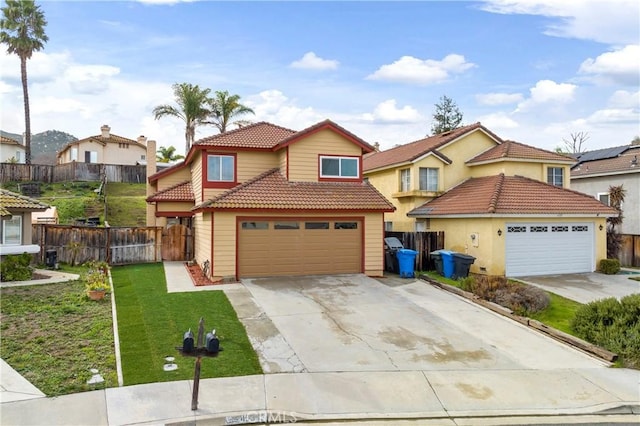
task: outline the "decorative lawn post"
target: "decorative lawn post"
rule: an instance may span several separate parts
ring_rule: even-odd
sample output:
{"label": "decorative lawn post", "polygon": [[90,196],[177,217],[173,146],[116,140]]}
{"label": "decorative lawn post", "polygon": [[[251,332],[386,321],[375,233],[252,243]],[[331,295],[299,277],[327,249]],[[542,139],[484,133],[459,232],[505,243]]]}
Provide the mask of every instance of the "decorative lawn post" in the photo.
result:
{"label": "decorative lawn post", "polygon": [[206,335],[206,343],[204,340],[204,319],[200,318],[199,323],[197,339],[194,346],[194,341],[193,334],[190,329],[184,334],[182,347],[177,347],[183,356],[192,356],[196,357],[194,375],[194,382],[191,407],[193,411],[197,410],[198,403],[199,385],[201,366],[201,360],[203,356],[214,357],[222,350],[219,345],[219,340],[217,337],[214,329]]}

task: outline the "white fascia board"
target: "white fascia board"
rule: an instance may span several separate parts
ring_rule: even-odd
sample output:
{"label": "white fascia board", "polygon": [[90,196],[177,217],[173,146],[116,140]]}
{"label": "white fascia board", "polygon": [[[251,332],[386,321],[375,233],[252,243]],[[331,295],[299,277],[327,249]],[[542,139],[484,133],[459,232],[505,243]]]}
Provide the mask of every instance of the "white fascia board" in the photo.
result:
{"label": "white fascia board", "polygon": [[0,245],[0,255],[13,255],[17,254],[28,253],[32,254],[40,252],[40,246],[36,245]]}

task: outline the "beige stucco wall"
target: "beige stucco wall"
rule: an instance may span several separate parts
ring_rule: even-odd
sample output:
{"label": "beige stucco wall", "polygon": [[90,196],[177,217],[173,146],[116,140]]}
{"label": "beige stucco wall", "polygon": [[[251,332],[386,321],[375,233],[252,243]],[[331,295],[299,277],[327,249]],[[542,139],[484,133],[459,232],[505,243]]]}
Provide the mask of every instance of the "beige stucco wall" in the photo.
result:
{"label": "beige stucco wall", "polygon": [[362,152],[360,147],[338,134],[330,130],[326,129],[308,136],[288,146],[289,180],[294,181],[318,181],[319,173],[319,155],[346,156],[360,156]]}
{"label": "beige stucco wall", "polygon": [[[467,254],[474,256],[476,260],[470,269],[470,273],[494,275],[505,275],[505,257],[506,223],[535,223],[590,222],[594,224],[595,248],[595,265],[596,269],[600,260],[606,258],[606,218],[562,218],[555,217],[551,218],[471,218],[449,219],[431,219],[429,231],[445,231],[445,249]],[[477,248],[471,238],[471,234],[476,234]],[[502,235],[498,236],[498,229],[502,230]],[[599,230],[599,225],[603,225],[603,231]]]}
{"label": "beige stucco wall", "polygon": [[[225,278],[235,278],[236,270],[236,250],[237,242],[236,219],[237,214],[232,212],[215,212],[213,221],[214,231],[213,251],[212,272],[213,276]],[[384,265],[383,230],[382,215],[378,213],[358,214],[352,216],[359,218],[364,216],[364,239],[363,243],[364,257],[364,273],[371,276],[383,276]],[[206,259],[201,253],[211,253],[211,250],[206,247],[206,236],[196,235],[196,246],[197,260],[199,264]],[[241,216],[262,217],[300,217],[300,213],[294,214],[262,214],[261,213],[242,213]],[[337,214],[305,214],[304,216],[323,217],[332,217]],[[348,217],[352,215],[338,214],[336,215],[342,217]],[[202,226],[199,221],[197,227]]]}
{"label": "beige stucco wall", "polygon": [[[146,161],[146,148],[135,144],[127,144],[128,148],[121,148],[118,143],[112,142],[103,147],[102,163],[109,164],[134,165],[139,161]],[[84,153],[82,156],[82,161],[84,161]]]}
{"label": "beige stucco wall", "polygon": [[495,141],[482,132],[476,131],[458,140],[452,142],[437,150],[447,157],[452,160],[452,163],[447,165],[443,168],[442,181],[442,189],[446,190],[458,184],[469,177],[471,173],[470,168],[465,162],[496,145]]}

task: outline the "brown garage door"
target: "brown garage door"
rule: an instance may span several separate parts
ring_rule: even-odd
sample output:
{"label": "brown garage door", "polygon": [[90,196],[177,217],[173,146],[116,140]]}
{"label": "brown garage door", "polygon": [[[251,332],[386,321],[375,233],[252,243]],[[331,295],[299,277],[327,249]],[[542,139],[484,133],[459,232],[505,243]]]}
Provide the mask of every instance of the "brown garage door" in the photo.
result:
{"label": "brown garage door", "polygon": [[239,222],[238,268],[240,277],[248,277],[290,275],[302,275],[348,273],[362,273],[362,224],[360,220],[342,219],[338,220],[318,218],[295,220],[284,218],[280,220],[244,219]]}

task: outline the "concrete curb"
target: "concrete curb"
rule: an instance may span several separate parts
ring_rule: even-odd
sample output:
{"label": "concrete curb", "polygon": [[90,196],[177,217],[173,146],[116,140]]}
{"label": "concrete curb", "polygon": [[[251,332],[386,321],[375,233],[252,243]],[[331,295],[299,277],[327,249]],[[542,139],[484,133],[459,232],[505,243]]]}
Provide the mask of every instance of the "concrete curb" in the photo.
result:
{"label": "concrete curb", "polygon": [[617,354],[576,337],[568,334],[535,320],[515,314],[510,309],[494,303],[487,301],[472,293],[453,286],[436,281],[425,275],[420,275],[418,278],[446,291],[453,293],[469,300],[503,316],[507,317],[530,328],[571,346],[588,354],[609,363],[615,362],[619,358]]}

